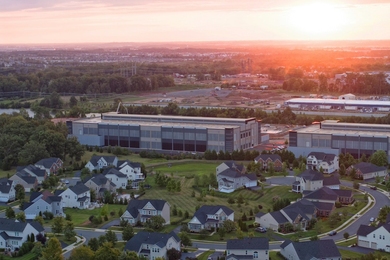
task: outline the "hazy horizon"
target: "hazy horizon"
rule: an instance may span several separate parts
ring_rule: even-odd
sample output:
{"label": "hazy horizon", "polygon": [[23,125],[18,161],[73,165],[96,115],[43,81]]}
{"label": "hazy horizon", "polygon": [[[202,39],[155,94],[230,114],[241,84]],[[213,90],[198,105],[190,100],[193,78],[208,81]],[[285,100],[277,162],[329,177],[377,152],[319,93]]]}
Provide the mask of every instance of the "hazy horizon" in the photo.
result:
{"label": "hazy horizon", "polygon": [[204,0],[181,1],[175,0],[76,0],[72,1],[62,0],[54,0],[16,1],[0,0],[0,44],[12,44],[121,43],[203,42],[248,41],[303,41],[386,40],[390,39],[390,29],[388,28],[390,8],[390,0],[334,0],[320,1],[298,0],[265,0],[261,1],[249,0],[217,0],[212,2]]}

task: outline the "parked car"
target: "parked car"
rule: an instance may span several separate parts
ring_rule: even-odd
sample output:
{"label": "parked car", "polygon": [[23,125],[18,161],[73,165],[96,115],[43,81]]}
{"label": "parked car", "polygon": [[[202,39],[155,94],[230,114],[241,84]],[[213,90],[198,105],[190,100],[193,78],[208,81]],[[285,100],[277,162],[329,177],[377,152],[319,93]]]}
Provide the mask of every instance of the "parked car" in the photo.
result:
{"label": "parked car", "polygon": [[370,189],[375,190],[377,190],[377,187],[375,186],[370,186]]}
{"label": "parked car", "polygon": [[374,222],[375,220],[374,216],[373,218],[372,216],[370,219],[370,222]]}
{"label": "parked car", "polygon": [[259,227],[254,230],[261,233],[263,233],[267,232],[266,228],[262,227]]}
{"label": "parked car", "polygon": [[337,231],[334,230],[329,232],[329,236],[332,236],[337,234]]}

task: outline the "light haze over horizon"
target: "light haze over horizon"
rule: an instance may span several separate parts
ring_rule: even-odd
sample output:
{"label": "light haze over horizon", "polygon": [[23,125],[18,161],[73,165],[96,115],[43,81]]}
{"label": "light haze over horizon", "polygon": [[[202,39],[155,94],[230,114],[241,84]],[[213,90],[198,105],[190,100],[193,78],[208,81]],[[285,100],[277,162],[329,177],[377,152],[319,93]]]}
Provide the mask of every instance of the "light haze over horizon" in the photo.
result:
{"label": "light haze over horizon", "polygon": [[326,0],[320,1],[298,0],[181,0],[20,0],[0,0],[0,44],[71,43],[128,42],[172,42],[215,41],[281,40],[390,40],[390,0]]}

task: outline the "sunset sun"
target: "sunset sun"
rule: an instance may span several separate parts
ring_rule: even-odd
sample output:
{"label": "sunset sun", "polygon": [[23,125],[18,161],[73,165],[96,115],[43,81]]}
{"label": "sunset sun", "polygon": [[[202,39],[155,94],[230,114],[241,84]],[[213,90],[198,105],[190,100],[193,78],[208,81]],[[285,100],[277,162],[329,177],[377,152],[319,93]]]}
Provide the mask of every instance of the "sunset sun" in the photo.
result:
{"label": "sunset sun", "polygon": [[341,9],[331,5],[323,3],[315,3],[296,7],[292,9],[289,14],[289,23],[297,32],[302,33],[308,36],[314,36],[325,37],[330,34],[343,30],[345,26],[347,19],[346,15]]}

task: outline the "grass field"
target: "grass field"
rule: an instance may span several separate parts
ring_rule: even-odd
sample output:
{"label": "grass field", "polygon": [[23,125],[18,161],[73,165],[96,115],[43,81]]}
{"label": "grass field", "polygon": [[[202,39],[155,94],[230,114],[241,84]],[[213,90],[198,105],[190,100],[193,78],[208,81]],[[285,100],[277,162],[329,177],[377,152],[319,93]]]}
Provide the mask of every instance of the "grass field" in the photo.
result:
{"label": "grass field", "polygon": [[31,260],[36,258],[36,254],[30,252],[30,253],[24,255],[20,257],[14,257],[4,256],[4,260]]}

